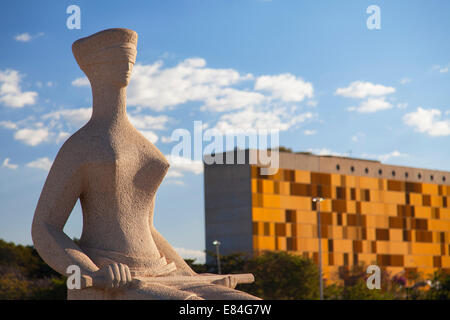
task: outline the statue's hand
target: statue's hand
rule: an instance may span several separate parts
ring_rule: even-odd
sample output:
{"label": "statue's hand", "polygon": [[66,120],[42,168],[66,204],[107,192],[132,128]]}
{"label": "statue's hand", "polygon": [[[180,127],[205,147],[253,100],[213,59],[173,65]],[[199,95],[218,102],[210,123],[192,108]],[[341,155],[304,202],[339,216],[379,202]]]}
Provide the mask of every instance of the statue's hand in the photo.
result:
{"label": "statue's hand", "polygon": [[104,266],[95,272],[91,275],[93,284],[94,287],[103,288],[117,288],[125,286],[132,282],[132,277],[128,266],[124,264],[120,263],[114,263]]}
{"label": "statue's hand", "polygon": [[220,285],[233,289],[236,287],[237,283],[237,279],[235,277],[229,276],[227,276],[222,279],[217,280],[212,282],[213,284]]}

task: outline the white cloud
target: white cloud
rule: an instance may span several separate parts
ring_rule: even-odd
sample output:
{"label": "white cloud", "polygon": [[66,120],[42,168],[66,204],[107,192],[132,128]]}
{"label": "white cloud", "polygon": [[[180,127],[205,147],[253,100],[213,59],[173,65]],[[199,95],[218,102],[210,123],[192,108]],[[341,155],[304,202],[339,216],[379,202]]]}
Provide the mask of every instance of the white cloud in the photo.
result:
{"label": "white cloud", "polygon": [[185,60],[173,67],[162,69],[163,63],[159,61],[149,65],[135,64],[133,71],[133,75],[128,88],[128,105],[146,107],[159,111],[179,105],[187,102],[198,101],[203,102],[206,109],[218,107],[224,109],[231,107],[236,108],[234,105],[228,105],[224,106],[224,103],[232,103],[236,101],[236,96],[247,99],[255,99],[256,96],[245,95],[245,93],[240,94],[236,91],[230,90],[224,90],[225,88],[245,80],[251,79],[252,75],[241,75],[236,71],[232,69],[220,69],[206,68],[206,61],[201,58],[191,58]]}
{"label": "white cloud", "polygon": [[56,143],[59,143],[65,141],[70,135],[70,133],[62,131],[58,133],[56,139]]}
{"label": "white cloud", "polygon": [[230,111],[228,110],[239,109],[249,107],[260,104],[267,99],[264,95],[256,92],[239,90],[231,88],[221,88],[215,93],[205,99],[205,105],[201,106],[201,110],[209,110],[219,112]]}
{"label": "white cloud", "polygon": [[327,148],[318,148],[316,149],[308,149],[308,151],[320,156],[327,156],[348,157],[352,157],[367,159],[374,159],[378,160],[382,162],[385,162],[393,158],[405,157],[409,157],[409,155],[405,153],[402,153],[397,150],[395,150],[389,153],[376,155],[372,154],[365,153],[352,155],[351,153],[347,152],[348,153],[336,152],[331,150]]}
{"label": "white cloud", "polygon": [[204,263],[206,258],[204,251],[191,249],[179,248],[176,247],[174,248],[181,257],[187,259],[195,259],[195,262],[198,263]]}
{"label": "white cloud", "polygon": [[380,161],[385,162],[391,159],[391,158],[404,157],[408,157],[409,155],[405,153],[400,153],[399,151],[395,150],[395,151],[385,154],[379,155],[378,158]]}
{"label": "white cloud", "polygon": [[10,158],[6,158],[4,161],[3,160],[2,167],[6,167],[6,168],[14,170],[18,168],[18,166],[19,165],[10,163]]}
{"label": "white cloud", "polygon": [[6,129],[17,129],[17,124],[13,122],[9,121],[0,121],[0,126]]}
{"label": "white cloud", "polygon": [[71,85],[74,86],[79,87],[86,86],[90,86],[90,83],[87,77],[79,77],[81,78],[77,78],[71,82]]}
{"label": "white cloud", "polygon": [[166,176],[168,178],[178,178],[183,177],[183,174],[181,172],[177,171],[174,169],[170,168]]}
{"label": "white cloud", "polygon": [[77,109],[64,109],[51,112],[43,115],[42,119],[46,120],[49,119],[53,122],[52,126],[57,124],[55,122],[60,122],[62,118],[68,123],[75,126],[81,126],[85,124],[90,118],[92,113],[92,108],[81,108]]}
{"label": "white cloud", "polygon": [[402,153],[397,150],[395,150],[389,153],[376,155],[364,153],[362,154],[361,155],[362,158],[373,159],[380,160],[378,161],[384,162],[388,161],[393,158],[405,157],[409,157],[409,155],[405,153]]}
{"label": "white cloud", "polygon": [[413,81],[412,80],[411,78],[404,77],[406,78],[403,78],[400,80],[400,84],[407,84]]}
{"label": "white cloud", "polygon": [[402,109],[406,109],[408,107],[408,103],[397,103],[397,108]]}
{"label": "white cloud", "polygon": [[5,71],[0,71],[0,103],[8,107],[17,108],[21,108],[26,105],[30,105],[35,104],[38,94],[37,92],[31,91],[22,92],[20,85],[22,75],[20,75],[18,71],[10,69],[6,69]]}
{"label": "white cloud", "polygon": [[159,140],[158,135],[153,130],[162,130],[166,129],[166,125],[170,120],[170,118],[164,115],[157,116],[153,116],[138,114],[128,115],[129,120],[146,138],[154,144]]}
{"label": "white cloud", "polygon": [[318,132],[315,130],[304,130],[304,134],[307,135],[314,135]]}
{"label": "white cloud", "polygon": [[[239,110],[269,103],[275,99],[284,102],[301,102],[307,97],[311,98],[313,94],[313,88],[312,84],[304,81],[300,78],[291,74],[271,75],[260,76],[256,80],[252,74],[241,74],[233,69],[207,68],[205,59],[199,58],[191,58],[183,61],[173,67],[163,68],[163,62],[159,61],[148,65],[138,64],[134,66],[133,75],[128,88],[128,104],[132,106],[145,107],[158,111],[166,110],[185,103],[192,102],[200,103],[200,110],[205,111],[225,112],[232,110]],[[241,88],[234,87],[246,81],[254,81],[253,87]],[[315,102],[309,104],[314,107]]]}
{"label": "white cloud", "polygon": [[304,81],[304,80],[289,73],[271,76],[267,75],[258,77],[255,82],[254,89],[257,90],[267,91],[271,92],[272,96],[286,102],[299,102],[304,101],[305,97],[312,98],[314,90],[312,84]]}
{"label": "white cloud", "polygon": [[348,157],[349,155],[349,153],[345,153],[335,152],[327,148],[314,148],[312,149],[308,149],[308,151],[316,155],[323,156],[328,155],[333,156]]}
{"label": "white cloud", "polygon": [[442,112],[437,109],[425,109],[418,107],[416,111],[410,113],[404,114],[403,120],[406,125],[414,127],[416,131],[427,134],[434,137],[439,136],[446,136],[450,135],[450,119],[441,119]]}
{"label": "white cloud", "polygon": [[35,129],[23,128],[25,129],[20,129],[15,132],[14,137],[15,139],[20,141],[28,145],[32,146],[36,146],[41,143],[48,140],[49,136],[49,132],[47,128],[41,128]]}
{"label": "white cloud", "polygon": [[338,88],[334,94],[345,97],[362,99],[368,97],[378,97],[383,96],[394,93],[396,91],[394,87],[389,87],[379,84],[375,84],[368,82],[356,81],[351,83],[348,87],[344,88]]}
{"label": "white cloud", "polygon": [[78,128],[84,124],[89,120],[92,110],[91,108],[82,108],[78,109],[66,109],[53,111],[42,115],[37,119],[33,116],[17,122],[5,121],[0,121],[0,127],[3,127],[7,129],[15,130],[14,139],[31,146],[36,146],[44,142],[48,142],[52,141],[59,143],[67,139],[70,135],[69,131],[73,131],[74,128]]}
{"label": "white cloud", "polygon": [[440,73],[448,73],[449,71],[449,65],[444,66],[436,65],[435,65],[431,68],[434,70],[438,71]]}
{"label": "white cloud", "polygon": [[32,36],[28,33],[21,33],[23,34],[19,34],[14,37],[15,40],[21,42],[27,42],[31,40],[32,38]]}
{"label": "white cloud", "polygon": [[128,115],[128,117],[130,121],[137,129],[144,130],[149,130],[147,129],[156,130],[162,130],[166,129],[166,125],[170,119],[170,118],[164,115],[156,116],[143,115],[139,114],[136,114],[132,115]]}
{"label": "white cloud", "polygon": [[252,108],[248,108],[241,111],[239,111],[222,115],[213,129],[223,134],[254,133],[265,130],[274,130],[285,131],[296,125],[314,117],[314,113],[308,112],[298,114],[294,114],[282,108],[276,109],[269,112],[264,110],[259,111]]}
{"label": "white cloud", "polygon": [[52,165],[52,161],[47,157],[43,157],[35,160],[26,164],[27,167],[39,169],[47,171],[49,171]]}
{"label": "white cloud", "polygon": [[364,101],[357,107],[350,107],[349,106],[348,111],[356,111],[360,113],[372,113],[383,110],[389,109],[393,107],[391,103],[387,102],[384,97],[382,98],[369,98],[368,100]]}
{"label": "white cloud", "polygon": [[36,38],[43,36],[44,34],[45,33],[41,32],[35,35],[31,35],[27,32],[21,34],[19,34],[14,37],[15,40],[21,42],[28,42]]}
{"label": "white cloud", "polygon": [[[165,179],[163,183],[165,185],[171,185],[182,186],[186,186],[185,182],[181,180],[171,179]],[[169,177],[169,174],[166,176]]]}
{"label": "white cloud", "polygon": [[142,135],[147,139],[155,145],[158,140],[158,135],[152,131],[148,130],[139,130]]}
{"label": "white cloud", "polygon": [[[203,171],[203,162],[200,160],[192,160],[188,158],[184,157],[168,155],[165,155],[166,159],[169,161],[170,165],[169,173],[171,169],[180,173],[184,171],[193,173],[197,175],[202,173]],[[176,172],[174,175],[177,176]],[[180,177],[179,174],[178,177]]]}
{"label": "white cloud", "polygon": [[164,143],[171,143],[172,141],[171,137],[169,136],[162,136],[161,138],[161,142]]}
{"label": "white cloud", "polygon": [[314,100],[309,100],[306,104],[311,107],[316,107],[318,104],[318,102]]}

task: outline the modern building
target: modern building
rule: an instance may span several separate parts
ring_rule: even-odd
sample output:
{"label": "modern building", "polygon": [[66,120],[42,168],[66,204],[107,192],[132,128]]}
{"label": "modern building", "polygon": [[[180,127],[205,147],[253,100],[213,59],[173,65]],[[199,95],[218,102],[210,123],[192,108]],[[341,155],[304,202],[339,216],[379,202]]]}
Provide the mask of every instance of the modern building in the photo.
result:
{"label": "modern building", "polygon": [[[405,272],[422,272],[425,276],[440,268],[450,272],[450,172],[382,164],[378,161],[332,156],[319,156],[307,153],[279,152],[279,171],[273,175],[261,175],[260,166],[248,160],[249,150],[242,150],[246,156],[246,164],[213,164],[204,166],[206,251],[214,251],[213,240],[220,240],[220,254],[239,252],[257,254],[265,250],[281,250],[303,255],[318,261],[318,251],[317,204],[311,200],[315,197],[325,198],[320,204],[322,261],[324,277],[332,281],[337,280],[342,267],[359,264],[384,266],[392,275]],[[237,152],[230,151],[236,157]]]}

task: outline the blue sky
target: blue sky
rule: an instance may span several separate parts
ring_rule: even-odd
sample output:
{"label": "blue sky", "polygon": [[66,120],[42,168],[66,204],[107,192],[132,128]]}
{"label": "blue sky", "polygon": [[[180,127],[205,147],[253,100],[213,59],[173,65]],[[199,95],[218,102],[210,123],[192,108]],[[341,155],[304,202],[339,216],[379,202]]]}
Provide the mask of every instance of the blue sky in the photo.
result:
{"label": "blue sky", "polygon": [[[63,142],[89,119],[91,103],[90,88],[72,55],[71,44],[77,39],[107,28],[123,27],[132,29],[139,33],[138,54],[128,94],[128,112],[134,124],[168,156],[176,142],[169,141],[171,134],[177,127],[193,131],[194,121],[202,121],[205,127],[234,133],[247,129],[280,129],[280,144],[295,150],[378,159],[386,163],[443,170],[449,170],[450,104],[450,20],[450,1],[362,1],[259,1],[255,0],[227,1],[18,1],[1,3],[0,21],[0,239],[31,245],[30,229],[33,213],[50,165]],[[199,257],[204,245],[203,177],[200,161],[188,158],[184,164],[173,164],[157,195],[155,223],[159,231],[185,256]],[[81,8],[81,30],[68,30],[66,8],[73,3]],[[381,11],[381,30],[368,30],[366,21],[370,15],[365,12],[369,5],[378,5]],[[81,234],[81,212],[77,204],[65,230],[71,237]]]}

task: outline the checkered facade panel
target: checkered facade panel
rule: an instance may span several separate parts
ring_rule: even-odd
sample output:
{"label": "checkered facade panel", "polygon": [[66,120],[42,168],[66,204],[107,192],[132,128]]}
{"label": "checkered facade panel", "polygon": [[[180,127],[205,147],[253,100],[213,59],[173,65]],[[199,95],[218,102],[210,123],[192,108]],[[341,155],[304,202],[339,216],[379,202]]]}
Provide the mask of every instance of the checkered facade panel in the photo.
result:
{"label": "checkered facade panel", "polygon": [[258,167],[251,165],[253,242],[253,248],[255,252],[267,250],[286,250],[307,256],[318,261],[318,251],[317,204],[312,201],[313,196],[325,198],[320,204],[322,259],[325,276],[331,279],[341,266],[349,266],[362,263],[366,265],[375,264],[386,267],[392,274],[405,271],[421,272],[429,275],[439,268],[450,270],[450,185],[411,182],[400,180],[284,169],[280,169],[276,175],[262,176]]}

